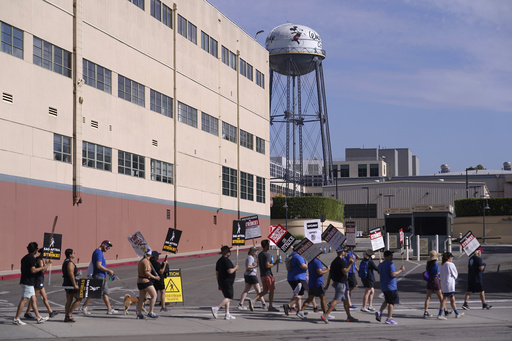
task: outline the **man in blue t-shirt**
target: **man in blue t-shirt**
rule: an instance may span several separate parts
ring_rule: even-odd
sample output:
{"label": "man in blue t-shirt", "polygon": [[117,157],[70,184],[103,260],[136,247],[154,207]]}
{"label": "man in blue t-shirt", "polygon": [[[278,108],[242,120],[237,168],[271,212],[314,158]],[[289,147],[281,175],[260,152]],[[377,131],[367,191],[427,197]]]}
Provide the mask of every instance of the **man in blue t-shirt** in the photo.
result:
{"label": "man in blue t-shirt", "polygon": [[309,289],[308,293],[308,297],[296,315],[303,319],[305,318],[304,311],[309,304],[313,301],[315,297],[319,297],[323,313],[325,314],[327,310],[325,295],[325,290],[323,286],[323,274],[330,272],[330,266],[323,270],[323,265],[319,258],[320,256],[319,254],[312,262],[308,263],[309,282],[308,283]]}
{"label": "man in blue t-shirt", "polygon": [[[102,288],[102,297],[105,304],[107,308],[107,314],[116,314],[119,312],[112,308],[110,304],[109,297],[108,282],[106,277],[108,273],[109,277],[114,277],[114,272],[110,269],[106,269],[106,262],[105,258],[103,254],[113,246],[108,240],[104,240],[97,249],[95,249],[92,255],[93,277],[95,279],[101,279],[103,283]],[[93,298],[88,298],[80,309],[84,315],[89,315],[92,313],[89,312],[87,307],[90,302]]]}
{"label": "man in blue t-shirt", "polygon": [[296,313],[301,306],[301,300],[304,294],[306,284],[306,275],[308,267],[306,262],[303,257],[294,251],[291,255],[291,270],[288,272],[287,279],[293,291],[293,295],[291,299],[288,304],[283,304],[284,311],[286,315],[289,315],[289,312]]}
{"label": "man in blue t-shirt", "polygon": [[392,319],[393,309],[394,311],[394,305],[399,303],[399,298],[397,288],[396,276],[405,271],[404,264],[397,272],[392,261],[393,259],[393,252],[388,250],[384,252],[384,261],[378,265],[378,270],[380,277],[380,287],[385,299],[379,311],[376,312],[376,320],[380,322],[382,313],[388,307],[388,316],[386,320],[386,324],[397,324],[397,322]]}

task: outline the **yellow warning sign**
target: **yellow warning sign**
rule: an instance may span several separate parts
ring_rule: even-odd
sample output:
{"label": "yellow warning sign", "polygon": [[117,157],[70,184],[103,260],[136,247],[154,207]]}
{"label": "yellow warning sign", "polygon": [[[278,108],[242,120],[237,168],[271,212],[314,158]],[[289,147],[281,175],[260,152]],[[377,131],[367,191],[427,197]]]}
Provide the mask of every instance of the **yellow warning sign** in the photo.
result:
{"label": "yellow warning sign", "polygon": [[181,275],[181,269],[173,269],[169,271],[169,275],[164,279],[165,287],[165,303],[183,303],[183,295]]}

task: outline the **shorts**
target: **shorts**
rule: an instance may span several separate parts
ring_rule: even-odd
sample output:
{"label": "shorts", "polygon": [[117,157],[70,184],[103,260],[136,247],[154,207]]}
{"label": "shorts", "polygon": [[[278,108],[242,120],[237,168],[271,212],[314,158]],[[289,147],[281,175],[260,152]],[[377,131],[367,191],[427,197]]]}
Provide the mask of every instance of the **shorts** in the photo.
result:
{"label": "shorts", "polygon": [[309,288],[308,294],[310,295],[308,296],[320,297],[324,297],[325,295],[325,290],[323,286],[318,286],[320,287],[315,287]]}
{"label": "shorts", "polygon": [[244,279],[246,284],[254,285],[255,284],[259,284],[259,282],[257,276],[245,275],[244,274]]}
{"label": "shorts", "polygon": [[34,289],[37,290],[42,290],[40,289],[44,288],[44,276],[39,276],[34,279]]}
{"label": "shorts", "polygon": [[219,283],[222,293],[224,297],[229,299],[233,299],[234,295],[233,283],[223,283],[221,284]]}
{"label": "shorts", "polygon": [[165,285],[163,281],[155,281],[154,280],[153,285],[157,291],[159,290],[163,290],[165,289]]}
{"label": "shorts", "polygon": [[109,295],[108,282],[105,277],[103,277],[99,275],[95,275],[94,274],[93,279],[101,279],[103,281],[102,286],[102,295]]}
{"label": "shorts", "polygon": [[397,289],[392,291],[383,291],[385,302],[392,305],[399,304],[399,298]]}
{"label": "shorts", "polygon": [[151,286],[153,286],[153,284],[150,280],[150,282],[144,283],[137,283],[137,286],[138,290],[144,290]]}
{"label": "shorts", "polygon": [[261,276],[262,287],[263,291],[274,291],[275,289],[275,280],[273,276],[271,275],[267,276]]}
{"label": "shorts", "polygon": [[305,291],[305,288],[307,284],[305,280],[295,280],[291,281],[288,281],[288,282],[291,287],[293,291],[293,294],[297,296],[303,296]]}
{"label": "shorts", "polygon": [[78,290],[76,289],[65,289],[66,294],[70,294],[73,295],[78,294]]}
{"label": "shorts", "polygon": [[472,282],[468,282],[468,287],[467,291],[470,292],[475,293],[479,293],[484,291],[483,285],[482,283]]}
{"label": "shorts", "polygon": [[444,299],[445,298],[450,298],[454,297],[454,292],[450,292],[448,293],[442,293]]}
{"label": "shorts", "polygon": [[348,276],[348,285],[350,289],[357,287],[358,285],[356,274],[357,273],[349,273]]}
{"label": "shorts", "polygon": [[22,297],[27,298],[29,298],[35,295],[35,291],[34,286],[27,285],[23,284],[21,284],[22,292]]}
{"label": "shorts", "polygon": [[332,285],[335,290],[335,293],[334,300],[339,302],[342,301],[347,301],[348,299],[348,285],[345,283],[338,282],[334,281]]}
{"label": "shorts", "polygon": [[427,282],[427,290],[431,290],[436,292],[440,290],[441,290],[440,284],[439,282],[439,278],[437,277],[435,277],[433,281]]}
{"label": "shorts", "polygon": [[364,288],[374,288],[374,281],[373,281],[367,277],[367,278],[362,279],[362,281]]}

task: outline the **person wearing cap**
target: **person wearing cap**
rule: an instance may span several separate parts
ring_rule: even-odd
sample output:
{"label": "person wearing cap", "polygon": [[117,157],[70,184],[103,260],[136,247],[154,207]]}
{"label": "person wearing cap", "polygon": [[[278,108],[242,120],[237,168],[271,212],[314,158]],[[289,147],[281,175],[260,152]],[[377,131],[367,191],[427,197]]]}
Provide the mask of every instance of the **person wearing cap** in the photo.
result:
{"label": "person wearing cap", "polygon": [[138,267],[137,288],[139,289],[139,293],[136,311],[136,319],[144,319],[144,316],[142,314],[142,307],[145,299],[149,294],[150,298],[150,302],[149,311],[147,316],[151,318],[159,318],[153,311],[156,300],[157,294],[153,283],[160,280],[160,276],[154,272],[150,260],[149,260],[152,255],[152,251],[150,249],[146,249],[142,258],[138,263]]}
{"label": "person wearing cap", "polygon": [[345,259],[348,253],[347,249],[341,246],[336,249],[337,257],[332,261],[327,281],[324,289],[327,290],[332,279],[333,283],[332,285],[335,290],[335,295],[326,312],[320,318],[326,323],[330,322],[328,321],[335,318],[329,314],[336,308],[334,307],[341,301],[343,301],[345,311],[347,315],[347,322],[356,322],[359,320],[351,316],[348,294],[348,279],[347,275],[354,260],[353,258],[349,258],[348,265]]}
{"label": "person wearing cap", "polygon": [[439,311],[438,319],[442,320],[446,320],[446,317],[442,315],[444,310],[446,310],[446,302],[449,300],[452,308],[457,318],[461,318],[464,314],[463,312],[458,312],[455,302],[455,283],[458,276],[458,272],[455,265],[452,261],[453,257],[452,253],[448,252],[444,252],[442,255],[442,264],[440,274],[441,282],[440,280],[442,295],[443,295],[442,306]]}
{"label": "person wearing cap", "polygon": [[[250,289],[253,287],[258,297],[261,291],[257,275],[257,271],[258,265],[256,260],[257,248],[253,246],[248,251],[248,256],[246,257],[245,264],[246,269],[244,273],[245,288],[241,296],[240,301],[238,308],[240,310],[247,310],[247,307],[244,306],[244,301]],[[253,301],[249,297],[249,309],[254,312],[254,305]],[[264,298],[261,296],[259,296],[262,306],[266,305]]]}
{"label": "person wearing cap", "polygon": [[[107,308],[107,314],[111,315],[119,312],[111,307],[109,299],[109,295],[108,282],[106,277],[108,273],[109,277],[113,277],[114,273],[111,269],[107,269],[104,254],[106,252],[112,247],[112,243],[108,240],[104,240],[99,247],[95,249],[92,255],[92,261],[93,271],[92,278],[102,280],[102,297],[105,304]],[[84,315],[88,315],[92,314],[88,311],[88,306],[92,298],[88,298],[84,303],[81,310]]]}
{"label": "person wearing cap", "polygon": [[468,301],[471,293],[479,293],[480,299],[482,303],[482,309],[489,309],[493,306],[486,304],[485,299],[485,295],[483,285],[483,274],[486,264],[484,264],[481,257],[482,251],[480,248],[474,252],[473,256],[469,259],[468,264],[468,286],[464,301],[462,308],[465,310],[469,310]]}
{"label": "person wearing cap", "polygon": [[[260,272],[260,277],[262,284],[262,291],[256,296],[254,300],[256,301],[262,298],[268,293],[269,297],[268,302],[269,300],[268,312],[279,312],[279,310],[273,306],[273,302],[275,287],[275,280],[271,268],[276,264],[272,261],[272,257],[269,252],[270,247],[270,243],[268,239],[266,239],[261,241],[262,251],[258,255],[258,264]],[[263,305],[263,309],[267,308]]]}
{"label": "person wearing cap", "polygon": [[323,282],[323,276],[330,271],[330,266],[324,269],[322,263],[319,258],[320,258],[320,253],[315,259],[308,264],[308,271],[309,277],[308,288],[308,297],[296,315],[302,319],[305,319],[305,314],[304,312],[309,303],[314,302],[314,297],[319,297],[322,310],[324,315],[327,311],[324,283]]}
{"label": "person wearing cap", "polygon": [[442,307],[442,303],[443,297],[441,291],[439,273],[439,267],[437,261],[440,255],[436,250],[431,250],[429,253],[429,259],[426,265],[426,270],[428,273],[431,280],[426,283],[427,290],[425,302],[424,307],[424,318],[429,318],[434,316],[428,312],[431,296],[434,291],[439,299],[440,305],[440,310]]}
{"label": "person wearing cap", "polygon": [[153,285],[157,293],[157,297],[159,297],[161,302],[161,307],[160,311],[168,311],[168,309],[165,305],[165,281],[164,283],[166,269],[168,263],[166,259],[164,262],[158,262],[158,258],[162,254],[155,250],[151,254],[150,261],[151,265],[158,276],[160,277],[159,280],[153,280]]}
{"label": "person wearing cap", "polygon": [[211,311],[214,318],[217,318],[218,312],[223,305],[225,308],[225,319],[228,320],[235,319],[234,315],[231,315],[229,311],[230,303],[234,296],[234,292],[233,285],[236,275],[236,271],[238,270],[238,265],[234,266],[230,259],[231,251],[229,246],[225,245],[221,247],[221,256],[216,264],[216,274],[219,290],[221,290],[224,297],[223,299],[217,306],[211,307]]}
{"label": "person wearing cap", "polygon": [[358,284],[356,274],[356,262],[360,257],[354,253],[354,251],[355,247],[351,246],[346,248],[348,249],[347,256],[346,255],[345,259],[348,264],[349,259],[353,257],[354,260],[347,275],[348,279],[349,293],[348,300],[349,298],[349,305],[351,310],[355,310],[358,308],[354,305],[352,305],[351,299],[351,295],[354,290],[358,287]]}
{"label": "person wearing cap", "polygon": [[290,257],[290,262],[291,268],[287,275],[287,280],[293,292],[293,296],[288,303],[283,305],[285,315],[289,315],[290,312],[295,313],[299,310],[302,304],[301,300],[304,294],[307,283],[306,281],[308,265],[304,258],[295,251],[293,251]]}
{"label": "person wearing cap", "polygon": [[399,298],[398,294],[396,277],[401,273],[405,271],[404,265],[397,271],[392,260],[393,260],[393,252],[387,249],[384,253],[384,261],[379,264],[378,269],[380,277],[380,288],[384,295],[384,301],[381,306],[380,310],[375,313],[376,319],[379,323],[383,312],[387,307],[388,311],[387,319],[384,323],[394,325],[399,324],[392,318],[394,307],[394,305],[399,303]]}
{"label": "person wearing cap", "polygon": [[361,272],[360,274],[361,280],[365,289],[365,292],[363,296],[361,312],[365,312],[370,313],[377,310],[373,307],[373,298],[375,290],[374,289],[374,284],[375,280],[374,271],[379,271],[373,260],[375,257],[374,253],[372,249],[368,249],[365,253],[363,259],[359,265],[359,269],[366,268],[365,277],[361,277]]}

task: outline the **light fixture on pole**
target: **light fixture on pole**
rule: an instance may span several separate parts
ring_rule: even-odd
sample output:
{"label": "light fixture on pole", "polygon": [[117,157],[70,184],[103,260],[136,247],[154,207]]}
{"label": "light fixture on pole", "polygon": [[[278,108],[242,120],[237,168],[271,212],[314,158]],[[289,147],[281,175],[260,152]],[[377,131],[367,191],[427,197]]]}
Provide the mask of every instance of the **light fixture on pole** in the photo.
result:
{"label": "light fixture on pole", "polygon": [[287,225],[288,219],[288,214],[287,212],[288,208],[287,201],[287,197],[285,197],[285,201],[283,207],[284,209],[285,207],[285,226],[287,231],[288,229],[288,223]]}
{"label": "light fixture on pole", "polygon": [[486,237],[485,222],[486,210],[489,210],[490,208],[488,204],[488,200],[486,197],[483,201],[483,244],[486,244]]}

